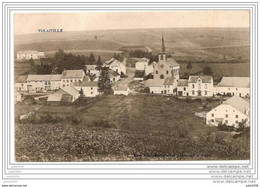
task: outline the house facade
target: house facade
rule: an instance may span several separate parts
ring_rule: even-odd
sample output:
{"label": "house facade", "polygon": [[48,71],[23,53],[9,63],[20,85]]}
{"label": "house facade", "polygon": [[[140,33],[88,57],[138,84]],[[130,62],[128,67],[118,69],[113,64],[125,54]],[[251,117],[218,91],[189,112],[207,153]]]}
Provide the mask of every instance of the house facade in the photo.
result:
{"label": "house facade", "polygon": [[113,58],[111,59],[110,60],[105,62],[104,65],[106,67],[108,67],[112,70],[120,74],[120,75],[122,74],[126,74],[126,66],[124,64],[117,60]]}
{"label": "house facade", "polygon": [[223,95],[236,96],[243,97],[250,96],[250,78],[248,77],[223,77],[221,81],[215,88],[214,93],[217,94]]}
{"label": "house facade", "polygon": [[141,58],[141,60],[140,58],[138,62],[136,62],[135,66],[135,70],[142,71],[146,71],[144,70],[148,67],[149,59],[145,58]]}
{"label": "house facade", "polygon": [[72,85],[74,82],[83,81],[83,80],[85,76],[85,72],[81,69],[82,70],[64,70],[62,73],[61,82],[61,86],[64,87]]}
{"label": "house facade", "polygon": [[97,66],[95,65],[86,65],[86,74],[90,75],[91,76],[95,75],[99,75],[100,71],[98,69],[97,71]]}
{"label": "house facade", "polygon": [[28,75],[26,82],[27,86],[27,91],[32,92],[42,91],[51,90],[56,90],[60,88],[61,86],[61,81],[62,75]]}
{"label": "house facade", "polygon": [[99,95],[98,87],[98,83],[97,82],[89,81],[84,81],[82,82],[75,82],[73,85],[74,88],[79,91],[82,89],[83,91],[84,97],[97,97],[95,96]]}
{"label": "house facade", "polygon": [[17,58],[18,60],[22,60],[37,59],[43,58],[45,57],[44,52],[32,51],[18,51],[17,54]]}
{"label": "house facade", "polygon": [[188,80],[183,79],[179,80],[177,87],[177,90],[178,96],[196,96],[200,97],[201,96],[208,97],[212,97],[214,93],[213,79],[212,76],[190,76]]}
{"label": "house facade", "polygon": [[224,102],[220,105],[210,111],[206,114],[206,124],[210,125],[214,125],[216,126],[220,123],[225,124],[229,126],[239,127],[239,123],[243,121],[244,119],[246,122],[246,126],[249,126],[250,122],[250,106],[248,102],[242,98],[241,98],[237,96],[233,96]]}
{"label": "house facade", "polygon": [[119,79],[120,81],[120,74],[118,72],[114,71],[111,69],[108,70],[110,81],[110,83],[113,83],[118,81]]}
{"label": "house facade", "polygon": [[27,76],[20,76],[16,79],[15,84],[15,90],[21,92],[26,92],[27,90],[27,86],[26,79],[27,81]]}

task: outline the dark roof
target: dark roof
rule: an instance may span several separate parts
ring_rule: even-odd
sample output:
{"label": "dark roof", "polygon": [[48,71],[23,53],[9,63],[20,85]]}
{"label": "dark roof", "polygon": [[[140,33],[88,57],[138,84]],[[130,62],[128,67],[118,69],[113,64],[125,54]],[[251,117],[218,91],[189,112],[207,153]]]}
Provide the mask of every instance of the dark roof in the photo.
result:
{"label": "dark roof", "polygon": [[121,75],[115,71],[114,71],[110,69],[108,71],[110,75],[110,78],[117,77]]}
{"label": "dark roof", "polygon": [[72,102],[72,96],[68,94],[63,94],[61,98],[61,102]]}
{"label": "dark roof", "polygon": [[212,76],[190,76],[189,79],[189,83],[196,83],[200,77],[200,79],[201,79],[203,83],[211,83],[212,81]]}
{"label": "dark roof", "polygon": [[179,79],[177,87],[178,86],[188,86],[188,80],[186,79]]}
{"label": "dark roof", "polygon": [[165,78],[165,79],[163,84],[166,85],[173,85],[175,78],[173,77],[169,77]]}
{"label": "dark roof", "polygon": [[145,71],[143,70],[136,70],[135,73],[134,77],[137,78],[143,78],[145,75]]}

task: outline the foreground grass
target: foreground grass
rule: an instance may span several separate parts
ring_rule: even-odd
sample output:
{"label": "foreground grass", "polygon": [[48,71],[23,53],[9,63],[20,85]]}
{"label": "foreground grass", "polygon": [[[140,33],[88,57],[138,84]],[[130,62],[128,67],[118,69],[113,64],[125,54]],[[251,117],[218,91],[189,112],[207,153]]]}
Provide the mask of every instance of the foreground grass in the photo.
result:
{"label": "foreground grass", "polygon": [[[15,135],[16,139],[16,161],[101,161],[156,160],[212,160],[249,159],[249,140],[244,138],[232,139],[232,134],[228,133],[218,132],[215,127],[206,126],[204,120],[195,116],[194,112],[206,111],[217,105],[219,101],[196,101],[188,102],[170,97],[142,95],[133,95],[128,97],[120,96],[113,96],[88,99],[79,105],[57,106],[48,105],[42,106],[37,114],[41,120],[23,123],[16,123]],[[47,113],[47,119],[43,117]]]}

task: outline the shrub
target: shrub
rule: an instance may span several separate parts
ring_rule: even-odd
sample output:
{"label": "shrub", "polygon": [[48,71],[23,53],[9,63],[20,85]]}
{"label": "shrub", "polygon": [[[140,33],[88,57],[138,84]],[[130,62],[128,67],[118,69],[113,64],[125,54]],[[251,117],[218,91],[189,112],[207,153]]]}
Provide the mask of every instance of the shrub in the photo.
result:
{"label": "shrub", "polygon": [[67,121],[71,122],[72,124],[76,124],[76,125],[81,123],[82,121],[83,120],[79,118],[74,115],[71,115],[66,117]]}
{"label": "shrub", "polygon": [[106,120],[101,119],[99,120],[95,120],[92,122],[92,126],[96,127],[111,128],[114,126]]}

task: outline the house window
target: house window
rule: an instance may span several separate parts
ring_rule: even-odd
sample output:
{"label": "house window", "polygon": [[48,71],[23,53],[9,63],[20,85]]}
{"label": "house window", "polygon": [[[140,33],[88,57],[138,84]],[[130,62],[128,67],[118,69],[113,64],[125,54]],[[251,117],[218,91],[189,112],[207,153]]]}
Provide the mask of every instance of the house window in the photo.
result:
{"label": "house window", "polygon": [[167,69],[166,72],[167,75],[169,73]]}
{"label": "house window", "polygon": [[211,122],[214,122],[214,119],[211,119]]}
{"label": "house window", "polygon": [[210,115],[213,117],[214,117],[214,114]]}
{"label": "house window", "polygon": [[235,89],[238,90],[238,88]]}
{"label": "house window", "polygon": [[192,86],[193,90],[195,87],[195,85],[193,83]]}
{"label": "house window", "polygon": [[69,82],[69,80],[66,81]]}
{"label": "house window", "polygon": [[162,73],[160,76],[160,79],[164,79],[164,75]]}
{"label": "house window", "polygon": [[184,87],[183,90],[186,91],[186,87]]}
{"label": "house window", "polygon": [[72,78],[71,81],[72,82],[73,82]]}
{"label": "house window", "polygon": [[237,120],[234,122],[238,124],[238,120]]}
{"label": "house window", "polygon": [[160,55],[160,60],[163,60],[163,55]]}
{"label": "house window", "polygon": [[192,91],[192,95],[195,95],[195,91],[193,89]]}
{"label": "house window", "polygon": [[228,120],[225,120],[225,123],[228,124]]}
{"label": "house window", "polygon": [[23,84],[20,85],[23,86]]}
{"label": "house window", "polygon": [[238,115],[236,115],[236,118],[238,118]]}
{"label": "house window", "polygon": [[207,91],[205,91],[205,95],[207,95]]}
{"label": "house window", "polygon": [[156,69],[156,74],[158,74],[158,71]]}
{"label": "house window", "polygon": [[225,117],[228,118],[228,114],[226,114]]}
{"label": "house window", "polygon": [[94,92],[91,92],[91,96],[93,93]]}
{"label": "house window", "polygon": [[91,90],[93,90],[93,87],[91,87]]}

